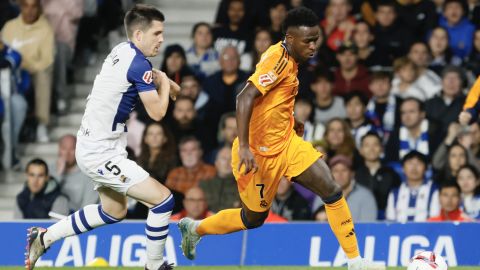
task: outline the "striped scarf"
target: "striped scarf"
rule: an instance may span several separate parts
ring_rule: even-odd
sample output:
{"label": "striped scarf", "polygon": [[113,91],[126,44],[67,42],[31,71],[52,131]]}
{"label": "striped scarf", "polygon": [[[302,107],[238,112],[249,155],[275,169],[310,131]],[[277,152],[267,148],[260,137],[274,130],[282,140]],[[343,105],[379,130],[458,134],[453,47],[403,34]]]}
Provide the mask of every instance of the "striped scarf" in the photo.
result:
{"label": "striped scarf", "polygon": [[384,138],[385,143],[388,139],[389,134],[393,131],[395,124],[395,117],[396,99],[394,95],[389,95],[385,112],[381,121],[380,116],[375,112],[376,106],[376,98],[374,97],[371,98],[367,106],[366,116],[371,122],[380,136]]}
{"label": "striped scarf", "polygon": [[401,159],[412,150],[415,150],[425,155],[429,156],[429,146],[428,139],[429,141],[428,131],[429,125],[428,120],[424,119],[421,124],[421,132],[420,137],[415,139],[414,144],[415,145],[411,145],[411,143],[408,129],[402,125],[400,128],[399,136],[400,142],[399,151],[399,155],[400,159]]}

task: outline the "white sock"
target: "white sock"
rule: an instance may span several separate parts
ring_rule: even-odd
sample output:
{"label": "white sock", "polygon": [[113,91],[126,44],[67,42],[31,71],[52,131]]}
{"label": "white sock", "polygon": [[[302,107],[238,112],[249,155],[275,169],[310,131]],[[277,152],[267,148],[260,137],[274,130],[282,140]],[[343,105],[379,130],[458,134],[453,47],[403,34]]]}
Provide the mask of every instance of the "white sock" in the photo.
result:
{"label": "white sock", "polygon": [[348,258],[347,261],[348,266],[352,265],[353,263],[357,261],[362,259],[362,257],[360,256],[358,256],[354,258]]}
{"label": "white sock", "polygon": [[166,198],[163,202],[151,208],[148,214],[145,231],[147,238],[146,242],[147,264],[147,268],[150,270],[156,270],[163,264],[164,260],[163,258],[166,239],[168,235],[168,226],[171,213],[175,203],[172,193],[170,196]]}
{"label": "white sock", "polygon": [[49,227],[43,237],[45,248],[48,248],[52,244],[58,240],[70,236],[80,234],[106,224],[112,224],[120,221],[104,212],[100,205],[94,204],[96,205],[89,205],[54,224]]}

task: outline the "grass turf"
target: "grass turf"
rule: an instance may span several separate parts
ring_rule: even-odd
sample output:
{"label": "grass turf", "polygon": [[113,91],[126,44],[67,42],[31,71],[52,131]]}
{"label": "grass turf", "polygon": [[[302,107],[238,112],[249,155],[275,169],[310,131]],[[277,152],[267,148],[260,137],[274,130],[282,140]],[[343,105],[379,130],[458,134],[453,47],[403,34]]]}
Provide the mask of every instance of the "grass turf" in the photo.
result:
{"label": "grass turf", "polygon": [[[245,267],[233,266],[228,266],[212,267],[214,266],[203,267],[197,266],[199,267],[175,267],[174,270],[241,270],[303,270],[308,269],[325,270],[330,269],[343,270],[347,268],[341,267],[303,267],[281,266],[272,266],[268,267],[262,266],[249,266]],[[34,269],[45,270],[49,269],[56,270],[86,269],[90,270],[95,269],[106,270],[115,269],[119,269],[119,267],[114,268],[112,267],[80,267],[76,268],[72,267],[39,267]],[[480,270],[480,267],[449,267],[449,270]],[[0,267],[0,269],[11,270],[25,270],[25,267]],[[388,267],[387,270],[404,270],[407,268],[401,267]],[[122,267],[122,269],[137,270],[143,270],[143,268],[133,267]]]}

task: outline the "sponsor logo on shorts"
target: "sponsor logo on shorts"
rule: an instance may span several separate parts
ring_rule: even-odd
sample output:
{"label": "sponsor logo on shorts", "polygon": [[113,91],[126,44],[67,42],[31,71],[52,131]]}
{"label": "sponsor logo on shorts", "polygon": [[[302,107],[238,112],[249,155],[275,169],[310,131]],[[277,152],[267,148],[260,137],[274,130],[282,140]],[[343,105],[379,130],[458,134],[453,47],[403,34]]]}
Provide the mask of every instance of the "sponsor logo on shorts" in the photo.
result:
{"label": "sponsor logo on shorts", "polygon": [[260,207],[265,208],[269,207],[268,206],[268,204],[265,200],[261,200],[260,205]]}

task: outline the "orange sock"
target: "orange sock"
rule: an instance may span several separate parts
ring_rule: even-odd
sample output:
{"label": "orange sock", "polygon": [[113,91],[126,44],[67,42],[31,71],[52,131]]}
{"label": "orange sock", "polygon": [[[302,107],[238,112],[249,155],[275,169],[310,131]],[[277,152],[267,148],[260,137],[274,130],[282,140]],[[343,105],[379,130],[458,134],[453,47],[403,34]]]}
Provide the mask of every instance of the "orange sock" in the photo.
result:
{"label": "orange sock", "polygon": [[202,220],[196,230],[196,231],[200,236],[212,234],[226,234],[246,229],[246,228],[242,221],[241,214],[241,208],[237,208],[235,209],[228,209],[220,211],[216,214],[206,218],[207,219]]}
{"label": "orange sock", "polygon": [[341,246],[344,251],[349,259],[355,258],[359,256],[359,253],[357,241],[354,229],[354,226],[349,208],[346,201],[344,197],[339,200],[330,204],[325,204],[326,212],[330,226]]}

